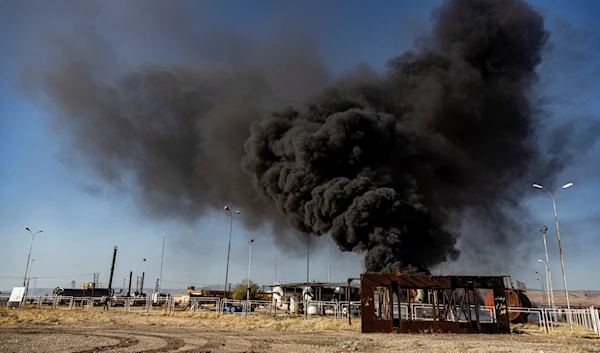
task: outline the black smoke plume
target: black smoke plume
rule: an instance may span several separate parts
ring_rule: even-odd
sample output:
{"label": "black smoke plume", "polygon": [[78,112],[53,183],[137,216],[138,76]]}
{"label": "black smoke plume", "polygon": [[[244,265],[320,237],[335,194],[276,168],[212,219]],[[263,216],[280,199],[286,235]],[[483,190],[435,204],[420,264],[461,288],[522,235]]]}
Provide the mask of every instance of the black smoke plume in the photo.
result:
{"label": "black smoke plume", "polygon": [[273,201],[290,225],[304,233],[323,234],[330,232],[342,250],[366,252],[365,263],[367,270],[389,270],[396,261],[424,270],[458,255],[455,248],[456,236],[448,227],[452,218],[468,207],[483,205],[494,208],[509,182],[520,178],[536,160],[536,147],[532,142],[535,110],[527,96],[535,77],[534,70],[541,60],[541,51],[546,39],[542,18],[522,1],[457,1],[447,2],[438,9],[433,37],[427,46],[390,60],[388,70],[383,77],[363,82],[352,80],[334,85],[306,106],[283,110],[253,124],[245,146],[247,152],[242,165],[253,177],[255,188],[266,198]]}
{"label": "black smoke plume", "polygon": [[[534,132],[540,114],[530,94],[547,36],[542,17],[522,0],[456,0],[445,2],[434,11],[434,28],[414,49],[390,60],[383,74],[363,67],[332,82],[307,43],[295,48],[286,38],[273,39],[278,45],[262,45],[249,56],[235,51],[244,40],[227,33],[214,52],[235,60],[223,60],[219,68],[201,63],[123,69],[115,50],[95,31],[76,31],[87,40],[73,44],[53,37],[44,39],[59,48],[45,66],[28,69],[25,82],[30,93],[44,93],[57,109],[59,127],[72,135],[75,148],[103,178],[117,185],[130,177],[140,187],[141,205],[152,214],[193,220],[207,210],[231,201],[243,208],[247,227],[269,223],[281,231],[284,223],[303,234],[331,235],[342,251],[364,252],[366,270],[390,270],[398,261],[402,267],[426,271],[441,263],[458,258],[457,241],[463,216],[468,214],[506,226],[477,234],[495,244],[514,236],[512,211],[520,207],[520,196],[505,190],[540,164]],[[274,230],[284,244],[286,234]],[[166,22],[176,27],[180,17]],[[195,47],[193,38],[182,46]],[[188,37],[177,34],[177,43]],[[161,19],[150,18],[156,26]]]}

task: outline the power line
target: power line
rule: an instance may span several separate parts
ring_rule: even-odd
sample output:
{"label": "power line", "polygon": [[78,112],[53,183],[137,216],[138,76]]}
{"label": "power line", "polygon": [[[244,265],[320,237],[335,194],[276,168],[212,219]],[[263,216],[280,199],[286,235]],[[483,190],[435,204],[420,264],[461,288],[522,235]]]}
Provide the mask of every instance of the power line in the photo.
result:
{"label": "power line", "polygon": [[93,275],[93,273],[89,273],[87,274],[68,275],[61,276],[57,276],[41,277],[38,276],[37,278],[40,279],[58,279],[65,278],[80,277]]}

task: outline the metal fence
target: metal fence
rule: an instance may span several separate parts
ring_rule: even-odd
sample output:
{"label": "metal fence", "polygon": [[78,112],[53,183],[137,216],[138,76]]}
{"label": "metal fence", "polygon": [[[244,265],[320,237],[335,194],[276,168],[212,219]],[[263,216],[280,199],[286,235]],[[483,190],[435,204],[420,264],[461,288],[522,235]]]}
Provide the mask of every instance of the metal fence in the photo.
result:
{"label": "metal fence", "polygon": [[600,318],[598,310],[592,306],[586,309],[577,309],[541,308],[522,308],[508,307],[509,312],[526,313],[528,314],[527,318],[529,322],[535,322],[539,324],[539,330],[547,333],[556,331],[560,325],[566,331],[566,327],[570,325],[570,317],[572,321],[574,331],[584,334],[594,335],[600,338]]}
{"label": "metal fence", "polygon": [[[239,313],[246,315],[257,314],[267,314],[273,316],[285,315],[330,316],[341,319],[360,316],[361,301],[303,301],[225,300],[215,297],[194,297],[184,301],[176,302],[172,296],[167,296],[153,299],[149,297],[111,297],[109,304],[109,310],[117,310],[129,312],[143,312],[147,313],[163,311],[172,312],[182,311],[199,312],[228,313],[232,314]],[[593,335],[600,337],[600,319],[599,310],[592,307],[585,309],[568,309],[508,307],[508,313],[527,314],[527,321],[538,324],[540,332],[549,333],[555,331],[560,327],[570,326],[568,317],[571,317],[574,328],[577,332]],[[63,310],[88,310],[96,306],[103,306],[102,297],[42,296],[26,296],[19,306],[33,306],[41,308],[53,308]],[[394,316],[406,320],[411,316],[413,320],[433,320],[432,316],[434,311],[432,304],[402,303],[394,303],[392,310]],[[496,307],[470,305],[471,317],[475,317],[475,311],[479,310],[480,321],[496,323]],[[9,297],[0,297],[0,306],[7,306]],[[464,312],[457,320],[462,321],[469,320]]]}

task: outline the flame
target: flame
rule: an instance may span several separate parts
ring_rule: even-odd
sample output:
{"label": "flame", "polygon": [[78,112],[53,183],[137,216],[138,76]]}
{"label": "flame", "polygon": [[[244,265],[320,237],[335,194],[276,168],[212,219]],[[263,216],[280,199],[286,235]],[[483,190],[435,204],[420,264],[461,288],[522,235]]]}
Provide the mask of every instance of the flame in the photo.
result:
{"label": "flame", "polygon": [[[415,298],[417,295],[417,291],[414,289],[409,289],[407,295],[408,293],[408,297],[409,303],[413,303],[415,302]],[[401,268],[398,266],[394,266],[393,269],[396,275],[400,276],[402,273]]]}

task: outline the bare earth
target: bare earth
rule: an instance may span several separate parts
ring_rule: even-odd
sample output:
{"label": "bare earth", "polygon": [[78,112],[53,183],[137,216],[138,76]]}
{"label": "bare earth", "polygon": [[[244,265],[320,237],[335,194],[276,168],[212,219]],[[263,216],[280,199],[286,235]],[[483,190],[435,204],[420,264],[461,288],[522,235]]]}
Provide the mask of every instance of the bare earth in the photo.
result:
{"label": "bare earth", "polygon": [[[529,334],[507,335],[405,334],[360,334],[358,321],[351,327],[340,327],[339,320],[325,319],[304,320],[300,318],[276,320],[253,316],[247,318],[234,314],[224,315],[218,318],[212,315],[149,315],[119,312],[54,312],[49,309],[41,309],[33,313],[29,309],[0,310],[0,334],[0,352],[227,352],[346,352],[350,351],[369,352],[531,352],[600,352],[600,342],[594,339]],[[33,314],[38,322],[31,318]],[[332,320],[331,326],[326,320]]]}

